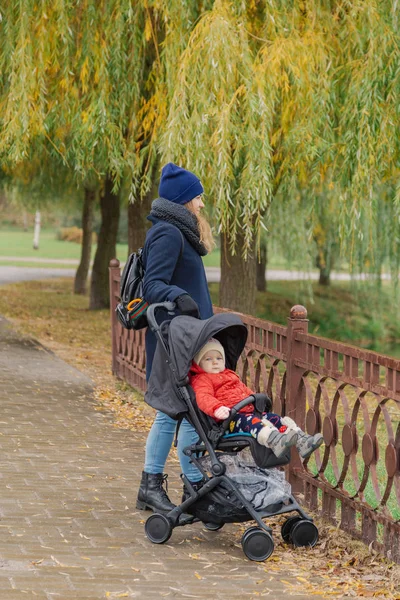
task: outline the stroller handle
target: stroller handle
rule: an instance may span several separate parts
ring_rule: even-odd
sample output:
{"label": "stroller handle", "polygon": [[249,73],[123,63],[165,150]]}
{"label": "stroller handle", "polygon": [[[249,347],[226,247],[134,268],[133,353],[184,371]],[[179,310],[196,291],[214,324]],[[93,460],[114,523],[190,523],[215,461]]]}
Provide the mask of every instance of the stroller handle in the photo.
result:
{"label": "stroller handle", "polygon": [[148,308],[146,314],[147,319],[149,327],[150,327],[151,331],[156,332],[160,327],[156,320],[156,314],[157,310],[161,308],[165,310],[170,314],[174,312],[176,308],[175,302],[166,301],[164,302],[151,304]]}
{"label": "stroller handle", "polygon": [[221,425],[223,432],[227,430],[232,419],[239,412],[241,408],[250,404],[254,404],[256,411],[262,412],[266,411],[267,412],[271,411],[272,407],[271,400],[266,394],[262,393],[254,393],[240,401],[230,409],[230,415],[223,421]]}
{"label": "stroller handle", "polygon": [[228,429],[230,421],[233,419],[240,410],[240,409],[249,404],[253,404],[255,400],[254,395],[250,395],[239,402],[230,409],[230,413],[228,417],[222,422],[221,427],[223,431],[223,433]]}

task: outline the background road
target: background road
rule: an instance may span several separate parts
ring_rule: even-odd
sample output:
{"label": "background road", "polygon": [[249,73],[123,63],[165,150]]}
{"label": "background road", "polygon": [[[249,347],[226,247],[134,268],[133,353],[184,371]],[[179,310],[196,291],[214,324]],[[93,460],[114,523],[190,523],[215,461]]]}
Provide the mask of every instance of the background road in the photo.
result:
{"label": "background road", "polygon": [[[76,272],[76,268],[62,268],[55,266],[58,264],[74,264],[74,261],[68,261],[52,259],[43,259],[43,262],[55,264],[54,268],[45,268],[37,266],[28,267],[4,266],[0,266],[0,284],[4,284],[27,280],[37,280],[49,278],[68,277],[74,277]],[[309,273],[297,271],[283,270],[267,270],[266,275],[267,281],[280,280],[318,280],[319,276],[318,272],[313,272]],[[207,280],[211,283],[220,281],[220,268],[216,267],[206,267]],[[331,273],[331,280],[349,281],[352,276],[348,273]],[[387,274],[383,274],[381,279],[388,279],[391,277]],[[23,258],[17,259],[22,262],[34,262]],[[355,279],[368,278],[364,275],[360,276],[355,276]],[[34,263],[40,263],[36,258]]]}

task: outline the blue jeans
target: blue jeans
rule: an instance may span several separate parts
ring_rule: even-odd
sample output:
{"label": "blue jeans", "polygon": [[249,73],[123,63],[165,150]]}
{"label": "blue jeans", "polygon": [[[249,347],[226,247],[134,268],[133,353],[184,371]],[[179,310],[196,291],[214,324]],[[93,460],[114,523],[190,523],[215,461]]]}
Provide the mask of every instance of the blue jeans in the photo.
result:
{"label": "blue jeans", "polygon": [[[146,441],[145,460],[144,471],[151,474],[163,473],[166,461],[174,438],[177,422],[162,412],[157,411],[156,416]],[[194,465],[189,462],[189,457],[183,454],[183,448],[197,442],[199,437],[192,425],[184,419],[181,424],[178,436],[178,455],[180,462],[182,471],[189,480],[195,482],[202,479],[202,474]]]}

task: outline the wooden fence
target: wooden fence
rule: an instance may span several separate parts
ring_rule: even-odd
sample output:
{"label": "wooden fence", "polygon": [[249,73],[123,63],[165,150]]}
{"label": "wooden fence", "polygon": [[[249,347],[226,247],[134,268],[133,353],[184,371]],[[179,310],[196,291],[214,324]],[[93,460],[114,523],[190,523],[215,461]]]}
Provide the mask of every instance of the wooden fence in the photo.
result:
{"label": "wooden fence", "polygon": [[[303,463],[295,450],[288,472],[293,491],[302,495],[302,504],[317,512],[352,535],[384,553],[395,562],[400,563],[400,360],[309,334],[306,308],[296,305],[291,310],[286,327],[246,315],[240,315],[249,332],[247,344],[238,364],[238,374],[254,391],[265,391],[273,398],[274,412],[290,416],[310,434],[322,431],[325,444]],[[145,391],[145,365],[144,330],[134,332],[123,329],[117,321],[114,310],[118,301],[120,272],[119,261],[113,260],[110,264],[111,321],[112,331],[112,369],[114,374],[140,390]],[[214,307],[216,313],[225,310]]]}

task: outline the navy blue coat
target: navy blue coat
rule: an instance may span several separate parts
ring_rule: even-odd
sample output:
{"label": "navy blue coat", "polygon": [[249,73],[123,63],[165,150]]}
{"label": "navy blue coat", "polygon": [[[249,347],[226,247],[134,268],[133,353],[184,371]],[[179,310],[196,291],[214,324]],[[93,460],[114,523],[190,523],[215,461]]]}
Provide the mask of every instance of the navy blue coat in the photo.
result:
{"label": "navy blue coat", "polygon": [[[143,253],[143,262],[145,270],[143,298],[149,303],[168,301],[174,301],[179,296],[186,293],[190,295],[199,307],[201,319],[207,319],[213,315],[212,304],[208,288],[204,266],[201,257],[185,236],[181,234],[176,226],[149,215],[148,219],[154,224],[147,233]],[[148,380],[151,370],[156,344],[156,339],[153,333],[148,329],[146,333],[146,379]]]}

